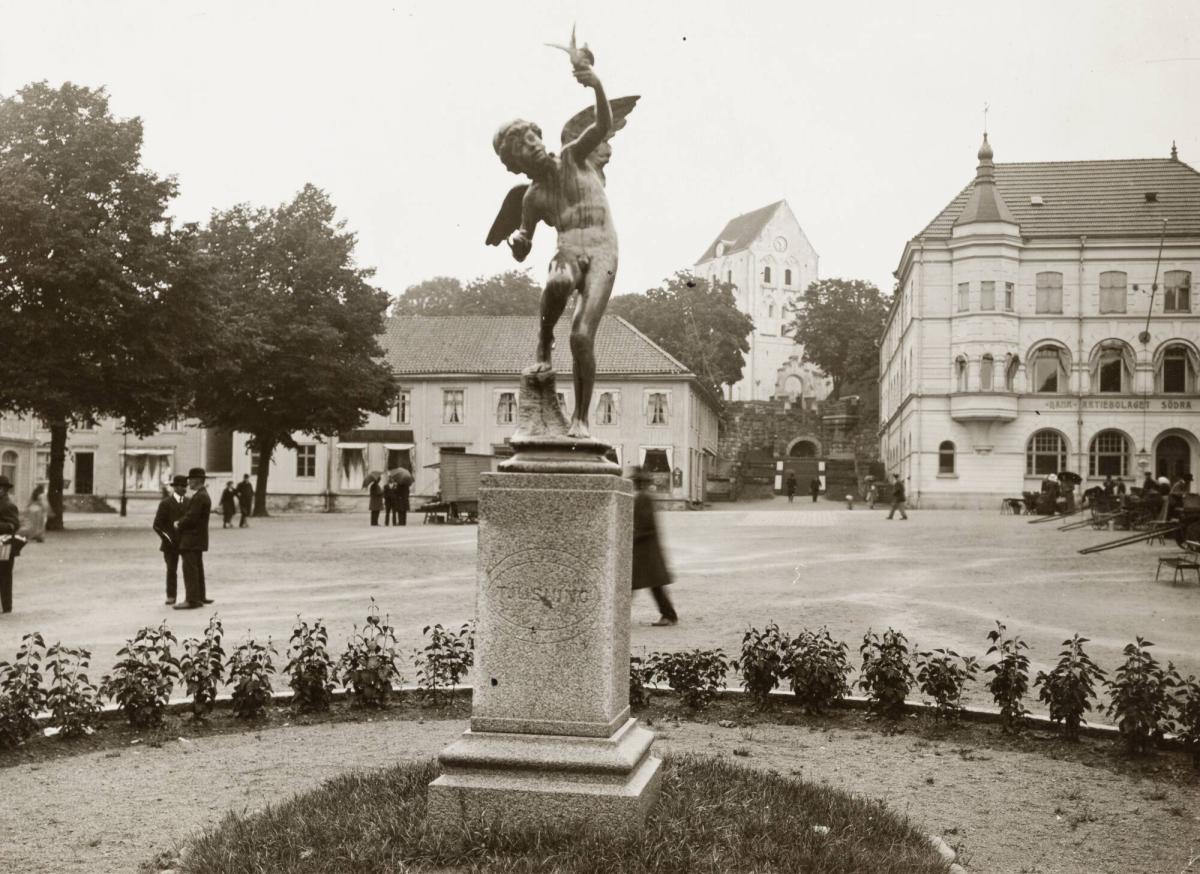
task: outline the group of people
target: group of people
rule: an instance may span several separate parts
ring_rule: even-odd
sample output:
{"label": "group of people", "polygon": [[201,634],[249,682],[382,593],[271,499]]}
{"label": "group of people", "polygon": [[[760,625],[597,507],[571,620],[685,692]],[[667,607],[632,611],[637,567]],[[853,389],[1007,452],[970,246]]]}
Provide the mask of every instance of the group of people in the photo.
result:
{"label": "group of people", "polygon": [[[199,608],[214,602],[207,595],[203,557],[209,546],[208,527],[213,504],[206,488],[207,475],[203,468],[196,467],[189,470],[188,474],[173,476],[171,490],[159,503],[152,527],[160,539],[160,547],[166,566],[166,604],[178,610]],[[178,570],[181,562],[183,566],[184,600],[177,604]]]}
{"label": "group of people", "polygon": [[[798,482],[794,472],[789,472],[785,485],[785,489],[789,503],[793,502],[794,497],[798,491]],[[820,493],[821,483],[819,478],[814,477],[810,480],[809,487],[812,501],[816,502]]]}
{"label": "group of people", "polygon": [[223,528],[233,528],[232,521],[234,515],[240,510],[240,518],[238,527],[243,528],[248,527],[248,517],[252,514],[254,501],[254,487],[250,481],[250,477],[247,473],[243,478],[242,482],[235,487],[232,481],[228,481],[219,499],[223,520]]}
{"label": "group of people", "polygon": [[381,485],[380,478],[376,477],[371,482],[369,489],[369,498],[370,526],[379,526],[379,513],[384,512],[384,525],[406,525],[407,517],[410,507],[409,497],[411,483],[404,481],[389,480]]}

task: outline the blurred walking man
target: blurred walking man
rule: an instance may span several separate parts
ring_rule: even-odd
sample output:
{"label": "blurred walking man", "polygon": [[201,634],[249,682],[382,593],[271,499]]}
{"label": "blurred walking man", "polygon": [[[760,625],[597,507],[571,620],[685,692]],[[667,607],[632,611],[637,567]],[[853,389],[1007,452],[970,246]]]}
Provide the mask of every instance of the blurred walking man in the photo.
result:
{"label": "blurred walking man", "polygon": [[893,519],[895,512],[899,510],[902,520],[908,519],[905,509],[906,497],[905,486],[899,474],[894,474],[894,479],[892,493],[892,502],[888,520]]}

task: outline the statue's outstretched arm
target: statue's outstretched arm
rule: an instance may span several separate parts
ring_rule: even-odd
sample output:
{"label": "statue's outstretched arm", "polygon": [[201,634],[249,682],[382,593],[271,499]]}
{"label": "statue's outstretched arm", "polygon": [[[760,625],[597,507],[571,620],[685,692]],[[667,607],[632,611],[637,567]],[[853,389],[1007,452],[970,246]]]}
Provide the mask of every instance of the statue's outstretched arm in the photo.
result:
{"label": "statue's outstretched arm", "polygon": [[577,81],[594,90],[596,101],[596,118],[569,147],[573,156],[578,163],[582,163],[595,148],[603,142],[612,131],[613,125],[612,111],[601,82],[590,65],[575,67],[574,74]]}

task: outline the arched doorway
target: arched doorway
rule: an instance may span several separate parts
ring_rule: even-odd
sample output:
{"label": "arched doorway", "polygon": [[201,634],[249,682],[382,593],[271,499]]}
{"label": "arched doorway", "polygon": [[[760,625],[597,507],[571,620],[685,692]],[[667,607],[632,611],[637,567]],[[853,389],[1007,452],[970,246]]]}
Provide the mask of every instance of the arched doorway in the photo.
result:
{"label": "arched doorway", "polygon": [[1172,434],[1163,437],[1158,441],[1155,451],[1155,477],[1167,476],[1172,482],[1178,477],[1191,472],[1191,449],[1186,439],[1176,434]]}
{"label": "arched doorway", "polygon": [[816,443],[810,440],[802,440],[797,441],[790,446],[788,453],[789,457],[798,458],[816,458],[818,455],[818,448]]}

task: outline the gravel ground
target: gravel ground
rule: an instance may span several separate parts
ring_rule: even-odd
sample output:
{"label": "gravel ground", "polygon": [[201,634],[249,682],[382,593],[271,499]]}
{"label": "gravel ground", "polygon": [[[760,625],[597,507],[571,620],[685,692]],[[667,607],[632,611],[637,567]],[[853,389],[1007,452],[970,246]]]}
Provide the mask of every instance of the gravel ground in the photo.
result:
{"label": "gravel ground", "polygon": [[[748,766],[794,774],[881,799],[962,851],[968,871],[995,874],[1173,874],[1184,871],[1200,850],[1200,786],[1151,782],[1033,753],[962,746],[960,741],[777,725],[731,728],[691,722],[657,724],[660,751],[734,755]],[[402,759],[432,757],[467,726],[464,721],[316,725],[220,736],[26,764],[1,771],[6,800],[0,811],[0,871],[10,874],[96,874],[133,871],[161,851],[172,849],[198,830],[216,824],[226,811],[251,811],[305,790],[347,770],[383,767]]]}

